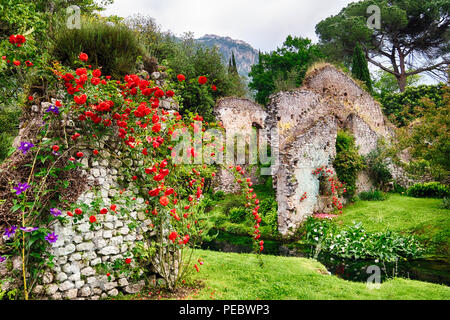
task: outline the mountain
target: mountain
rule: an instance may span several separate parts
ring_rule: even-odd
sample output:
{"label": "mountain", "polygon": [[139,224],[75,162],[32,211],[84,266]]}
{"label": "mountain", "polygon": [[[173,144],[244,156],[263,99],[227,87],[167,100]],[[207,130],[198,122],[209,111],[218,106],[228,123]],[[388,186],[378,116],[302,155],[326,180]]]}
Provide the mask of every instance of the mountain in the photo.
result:
{"label": "mountain", "polygon": [[237,67],[239,74],[247,77],[252,65],[258,62],[258,51],[246,42],[239,40],[235,40],[229,37],[223,37],[211,34],[207,34],[200,38],[195,39],[200,43],[208,47],[212,47],[217,46],[222,55],[227,66],[233,51],[234,53]]}

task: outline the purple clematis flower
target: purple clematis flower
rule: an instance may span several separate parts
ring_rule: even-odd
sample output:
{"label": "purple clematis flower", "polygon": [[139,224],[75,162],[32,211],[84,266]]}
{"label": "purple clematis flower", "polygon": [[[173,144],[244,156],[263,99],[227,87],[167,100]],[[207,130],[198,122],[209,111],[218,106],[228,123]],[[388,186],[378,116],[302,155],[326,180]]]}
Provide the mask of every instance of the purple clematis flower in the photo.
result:
{"label": "purple clematis flower", "polygon": [[17,227],[18,226],[12,226],[10,227],[5,229],[4,234],[6,236],[9,238],[10,238],[15,234]]}
{"label": "purple clematis flower", "polygon": [[52,233],[48,233],[46,237],[45,236],[45,240],[49,242],[49,243],[53,243],[57,241],[58,239],[58,234],[57,236],[54,232]]}
{"label": "purple clematis flower", "polygon": [[20,194],[26,190],[31,186],[26,183],[18,183],[18,185],[19,186],[12,188],[16,190],[16,195],[19,195]]}
{"label": "purple clematis flower", "polygon": [[59,114],[60,112],[58,107],[53,105],[52,105],[50,106],[49,106],[45,112],[51,112],[55,114]]}
{"label": "purple clematis flower", "polygon": [[0,256],[0,263],[4,262],[6,259],[6,257]]}
{"label": "purple clematis flower", "polygon": [[51,208],[50,211],[51,214],[56,217],[61,215],[62,213],[60,212],[62,211],[56,208]]}
{"label": "purple clematis flower", "polygon": [[29,142],[21,142],[19,147],[17,148],[22,151],[23,154],[26,154],[29,150],[35,146],[35,145]]}
{"label": "purple clematis flower", "polygon": [[19,229],[23,231],[24,232],[28,232],[26,233],[32,232],[38,230],[38,227],[22,227]]}

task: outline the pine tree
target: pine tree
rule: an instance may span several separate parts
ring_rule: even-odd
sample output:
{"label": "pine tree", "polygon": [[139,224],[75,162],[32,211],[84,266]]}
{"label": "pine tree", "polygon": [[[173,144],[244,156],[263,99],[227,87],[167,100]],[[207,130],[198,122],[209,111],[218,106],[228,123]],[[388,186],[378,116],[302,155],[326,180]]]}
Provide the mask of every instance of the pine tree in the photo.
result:
{"label": "pine tree", "polygon": [[368,67],[368,63],[365,56],[363,51],[360,45],[357,43],[355,47],[353,56],[352,69],[351,69],[353,77],[354,77],[362,81],[366,84],[367,88],[371,94],[373,92],[372,83],[370,76],[370,73]]}
{"label": "pine tree", "polygon": [[234,73],[238,73],[237,68],[236,62],[235,58],[234,51],[232,51],[232,69]]}

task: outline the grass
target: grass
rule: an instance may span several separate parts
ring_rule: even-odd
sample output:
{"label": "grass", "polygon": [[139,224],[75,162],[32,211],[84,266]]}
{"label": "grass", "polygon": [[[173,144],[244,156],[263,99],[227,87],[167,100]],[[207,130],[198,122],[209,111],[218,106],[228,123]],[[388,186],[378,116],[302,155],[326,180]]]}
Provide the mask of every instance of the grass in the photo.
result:
{"label": "grass", "polygon": [[382,282],[380,289],[368,289],[365,283],[350,282],[329,274],[324,266],[315,260],[302,258],[273,256],[266,255],[259,258],[253,254],[243,254],[196,250],[196,255],[202,257],[205,262],[198,273],[194,275],[194,280],[200,280],[205,286],[197,292],[187,297],[192,299],[251,300],[314,300],[318,299],[333,300],[339,299],[352,300],[377,300],[416,299],[421,300],[444,299],[450,299],[450,288],[446,286],[411,280],[397,278]]}
{"label": "grass", "polygon": [[340,225],[350,225],[356,222],[361,222],[366,230],[370,232],[377,232],[386,231],[386,229],[405,234],[414,234],[426,247],[430,249],[430,255],[436,257],[447,259],[449,258],[450,237],[450,227],[449,210],[441,208],[442,199],[418,198],[407,197],[392,193],[386,201],[358,201],[344,209],[342,215],[335,221]]}

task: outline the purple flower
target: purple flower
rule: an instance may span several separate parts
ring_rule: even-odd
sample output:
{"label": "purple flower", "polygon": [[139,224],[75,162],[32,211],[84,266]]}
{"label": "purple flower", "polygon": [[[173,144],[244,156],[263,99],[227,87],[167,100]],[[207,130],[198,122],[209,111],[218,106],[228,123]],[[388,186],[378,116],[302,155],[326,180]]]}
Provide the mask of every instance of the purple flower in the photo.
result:
{"label": "purple flower", "polygon": [[26,190],[31,186],[26,183],[18,183],[18,185],[19,186],[12,188],[16,190],[16,195],[19,195],[20,194]]}
{"label": "purple flower", "polygon": [[6,259],[6,257],[0,256],[0,263],[4,262]]}
{"label": "purple flower", "polygon": [[34,144],[33,144],[29,142],[22,142],[21,141],[20,146],[18,149],[22,151],[24,155],[25,154],[33,147],[34,147]]}
{"label": "purple flower", "polygon": [[49,106],[45,112],[51,112],[55,114],[59,114],[59,112],[60,112],[58,107],[56,106],[53,105]]}
{"label": "purple flower", "polygon": [[10,238],[15,234],[17,227],[18,226],[12,226],[10,227],[5,229],[4,234],[6,236],[9,238]]}
{"label": "purple flower", "polygon": [[61,210],[60,210],[56,208],[51,208],[50,211],[51,214],[56,217],[61,215]]}
{"label": "purple flower", "polygon": [[22,230],[24,232],[29,232],[27,233],[32,232],[38,230],[38,227],[21,227],[20,230]]}
{"label": "purple flower", "polygon": [[53,243],[57,241],[58,237],[58,234],[57,236],[54,232],[52,233],[48,233],[46,237],[45,236],[45,240],[49,242],[49,243]]}

